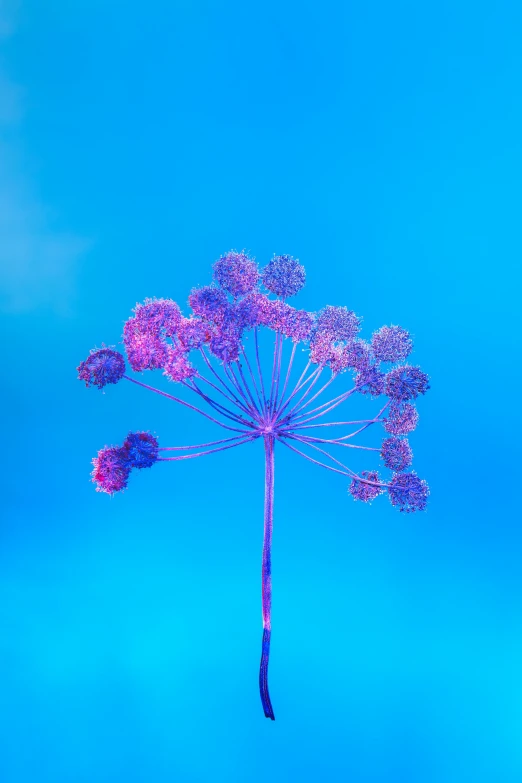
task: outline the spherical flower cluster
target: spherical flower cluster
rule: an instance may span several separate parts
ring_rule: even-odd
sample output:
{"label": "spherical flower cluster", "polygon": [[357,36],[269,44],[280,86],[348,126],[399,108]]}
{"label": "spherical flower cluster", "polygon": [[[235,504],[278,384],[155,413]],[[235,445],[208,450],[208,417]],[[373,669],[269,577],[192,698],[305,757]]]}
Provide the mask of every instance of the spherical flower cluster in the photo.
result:
{"label": "spherical flower cluster", "polygon": [[429,495],[429,488],[426,481],[419,478],[413,470],[411,473],[398,473],[394,475],[388,489],[389,498],[393,506],[398,507],[401,512],[411,513],[420,510],[425,510],[427,505],[427,499]]}
{"label": "spherical flower cluster", "polygon": [[92,460],[94,468],[92,472],[92,481],[97,484],[96,491],[105,492],[112,495],[116,492],[121,491],[127,486],[128,479],[131,469],[129,464],[126,449],[119,447],[105,447],[98,452],[98,456]]}
{"label": "spherical flower cluster", "polygon": [[137,372],[148,370],[153,370],[162,368],[167,356],[167,344],[158,334],[153,331],[143,331],[140,324],[136,318],[130,318],[125,322],[123,338],[128,360],[133,370]]}
{"label": "spherical flower cluster", "polygon": [[189,296],[189,303],[195,314],[212,323],[221,323],[225,315],[228,305],[228,300],[226,292],[212,285],[193,290]]}
{"label": "spherical flower cluster", "polygon": [[386,374],[385,385],[385,394],[395,400],[400,401],[404,401],[417,398],[420,394],[424,394],[429,388],[429,377],[416,366],[403,365],[392,369]]}
{"label": "spherical flower cluster", "polygon": [[383,440],[381,448],[381,456],[386,467],[394,471],[399,472],[410,466],[413,459],[413,453],[407,439],[400,439],[396,437],[391,437]]}
{"label": "spherical flower cluster", "polygon": [[263,284],[267,290],[284,299],[293,296],[299,292],[305,284],[306,275],[304,267],[300,265],[298,260],[288,255],[273,256],[274,257],[264,269],[262,273],[262,280]]}
{"label": "spherical flower cluster", "polygon": [[391,326],[383,326],[373,334],[371,342],[372,353],[375,359],[379,361],[392,362],[403,361],[411,352],[413,345],[412,341],[408,332],[399,326]]}
{"label": "spherical flower cluster", "polygon": [[359,393],[368,394],[375,397],[381,395],[384,389],[385,375],[380,371],[376,365],[369,364],[369,365],[363,367],[356,375],[355,381],[357,390]]}
{"label": "spherical flower cluster", "polygon": [[214,278],[220,287],[235,297],[244,295],[254,290],[257,286],[259,278],[259,273],[256,262],[243,252],[230,251],[213,264]]}
{"label": "spherical flower cluster", "polygon": [[335,360],[334,344],[331,334],[327,332],[325,333],[317,331],[310,342],[310,361],[315,364],[326,364],[332,360]]}
{"label": "spherical flower cluster", "polygon": [[329,334],[334,341],[349,341],[355,338],[360,329],[361,319],[355,315],[355,313],[346,307],[327,306],[319,312],[317,320],[317,333]]}
{"label": "spherical flower cluster", "polygon": [[100,349],[93,349],[87,359],[81,362],[77,369],[79,379],[85,381],[86,387],[93,386],[101,389],[108,384],[115,384],[122,378],[125,372],[125,362],[123,356],[118,352],[110,348],[104,347]]}
{"label": "spherical flower cluster", "polygon": [[166,346],[166,355],[163,362],[164,375],[172,381],[178,383],[194,376],[196,372],[188,360],[186,352],[177,347]]}
{"label": "spherical flower cluster", "polygon": [[306,311],[297,309],[280,300],[276,300],[272,305],[272,317],[270,321],[267,325],[276,331],[280,331],[282,334],[295,342],[305,341],[309,338],[313,328],[314,322],[314,316]]}
{"label": "spherical flower cluster", "polygon": [[233,322],[225,325],[214,333],[209,344],[210,350],[215,357],[226,363],[238,361],[239,357],[241,338],[241,332],[237,325]]}
{"label": "spherical flower cluster", "polygon": [[393,401],[390,406],[389,411],[389,416],[384,419],[383,425],[385,430],[392,435],[405,435],[412,431],[416,428],[419,418],[418,410],[409,402],[399,402]]}
{"label": "spherical flower cluster", "polygon": [[158,441],[153,435],[147,432],[130,432],[124,442],[123,448],[126,452],[128,464],[132,468],[136,468],[140,469],[150,467],[158,460]]}
{"label": "spherical flower cluster", "polygon": [[[361,478],[354,478],[349,487],[349,491],[355,499],[365,502],[370,502],[373,500],[384,491],[382,487],[375,483],[367,483],[370,482],[379,482],[379,474],[375,471],[362,471]],[[366,479],[368,481],[363,481],[362,479]]]}
{"label": "spherical flower cluster", "polygon": [[143,333],[147,333],[158,335],[164,330],[166,336],[173,336],[176,332],[179,326],[181,319],[181,312],[177,303],[169,299],[154,299],[146,299],[143,304],[137,304],[134,310],[135,314],[135,323],[138,330]]}
{"label": "spherical flower cluster", "polygon": [[177,336],[182,347],[187,351],[197,349],[210,339],[210,332],[208,326],[201,320],[197,318],[182,318],[178,329]]}
{"label": "spherical flower cluster", "polygon": [[349,369],[354,369],[360,371],[370,366],[370,353],[369,344],[358,338],[349,342],[335,346],[333,357],[330,362],[330,367],[334,373],[339,373]]}

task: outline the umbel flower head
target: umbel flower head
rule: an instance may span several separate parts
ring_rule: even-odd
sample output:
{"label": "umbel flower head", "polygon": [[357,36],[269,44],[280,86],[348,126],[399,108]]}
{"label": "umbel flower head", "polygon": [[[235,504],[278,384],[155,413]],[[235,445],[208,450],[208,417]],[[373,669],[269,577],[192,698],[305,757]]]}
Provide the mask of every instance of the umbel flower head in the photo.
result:
{"label": "umbel flower head", "polygon": [[[265,452],[265,492],[262,585],[263,640],[259,679],[261,701],[266,718],[275,719],[268,689],[268,668],[271,633],[271,541],[273,518],[274,469],[276,451],[283,447],[309,462],[346,478],[352,499],[367,504],[386,493],[392,506],[405,514],[427,509],[428,484],[410,469],[414,455],[406,436],[415,430],[419,418],[415,402],[429,390],[429,377],[417,366],[404,363],[413,349],[411,335],[399,325],[382,326],[368,339],[361,337],[362,318],[345,306],[328,304],[315,313],[290,305],[287,300],[299,292],[305,284],[305,268],[291,255],[275,255],[262,270],[246,252],[233,250],[222,255],[213,265],[213,279],[190,292],[186,314],[173,299],[147,299],[136,307],[123,328],[123,344],[131,370],[137,373],[157,371],[166,388],[158,388],[127,374],[123,356],[113,348],[94,349],[78,368],[78,377],[88,385],[103,388],[122,379],[184,407],[188,416],[197,414],[222,431],[222,436],[198,445],[159,446],[157,438],[147,431],[129,432],[120,446],[103,447],[94,459],[92,477],[98,491],[113,495],[126,489],[132,470],[140,472],[143,489],[148,482],[142,468],[201,457],[261,441]],[[349,419],[338,412],[349,406],[352,394],[361,395],[367,405],[376,406],[364,419]],[[380,423],[383,427],[380,448],[359,442]],[[362,455],[367,467],[357,472],[347,463],[350,453]],[[324,428],[332,428],[333,435],[327,437]]]}

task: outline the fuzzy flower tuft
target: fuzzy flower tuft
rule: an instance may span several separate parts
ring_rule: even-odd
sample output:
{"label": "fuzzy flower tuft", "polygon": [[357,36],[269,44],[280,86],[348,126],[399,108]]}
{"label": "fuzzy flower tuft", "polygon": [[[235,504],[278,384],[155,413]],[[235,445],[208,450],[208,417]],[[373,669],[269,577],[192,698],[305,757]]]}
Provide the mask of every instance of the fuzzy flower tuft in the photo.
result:
{"label": "fuzzy flower tuft", "polygon": [[222,323],[228,305],[228,300],[226,292],[213,285],[193,289],[189,296],[189,304],[196,315],[197,315],[212,323]]}
{"label": "fuzzy flower tuft", "polygon": [[384,419],[383,425],[385,430],[392,435],[405,435],[412,431],[416,428],[419,418],[418,412],[412,404],[407,402],[394,402],[390,405],[388,417]]}
{"label": "fuzzy flower tuft", "polygon": [[182,318],[177,334],[179,340],[182,347],[186,350],[192,350],[200,348],[206,342],[210,339],[211,334],[208,326],[198,318]]}
{"label": "fuzzy flower tuft", "polygon": [[392,437],[385,439],[382,443],[381,452],[381,456],[386,467],[394,471],[399,472],[410,466],[413,459],[413,454],[410,445],[406,439],[400,439],[396,437]]}
{"label": "fuzzy flower tuft", "polygon": [[194,376],[196,371],[188,360],[186,352],[177,347],[166,346],[166,357],[164,363],[164,375],[172,381],[178,383]]}
{"label": "fuzzy flower tuft", "polygon": [[367,394],[377,397],[382,394],[384,389],[385,375],[380,371],[376,365],[369,365],[361,367],[363,368],[357,373],[355,381],[358,393]]}
{"label": "fuzzy flower tuft", "polygon": [[408,332],[399,326],[390,325],[382,327],[373,334],[371,344],[373,355],[377,361],[394,362],[405,360],[412,350],[413,344],[410,336]]}
{"label": "fuzzy flower tuft", "polygon": [[235,297],[244,295],[254,290],[257,286],[259,278],[259,272],[256,262],[243,252],[232,251],[222,256],[213,265],[214,278],[220,287]]}
{"label": "fuzzy flower tuft", "polygon": [[96,491],[105,492],[112,495],[116,492],[124,490],[127,485],[130,469],[126,449],[117,447],[105,447],[98,452],[98,456],[92,460],[94,467],[92,474],[92,480],[96,485]]}
{"label": "fuzzy flower tuft", "polygon": [[411,473],[398,473],[394,475],[388,489],[390,502],[402,512],[410,513],[419,510],[425,510],[427,506],[427,499],[429,495],[429,488],[427,482],[419,478],[413,470]]}
{"label": "fuzzy flower tuft", "polygon": [[335,360],[336,356],[334,348],[332,335],[329,333],[316,332],[310,343],[310,361],[315,364],[326,364],[332,360]]}
{"label": "fuzzy flower tuft", "polygon": [[136,324],[141,332],[159,335],[163,329],[166,335],[172,337],[176,332],[179,326],[181,318],[181,312],[177,303],[169,299],[152,299],[148,298],[143,304],[138,304],[134,310]]}
{"label": "fuzzy flower tuft", "polygon": [[384,491],[382,487],[374,483],[367,483],[370,482],[375,482],[379,483],[379,476],[377,471],[362,471],[360,478],[354,478],[351,483],[348,490],[355,500],[359,500],[365,502],[370,502],[373,500]]}
{"label": "fuzzy flower tuft", "polygon": [[349,341],[355,338],[360,329],[361,319],[355,315],[355,313],[346,307],[327,306],[318,313],[317,328],[317,333],[328,334],[336,341]]}
{"label": "fuzzy flower tuft", "polygon": [[155,333],[151,331],[142,331],[137,318],[130,318],[125,322],[124,329],[123,340],[129,362],[133,370],[137,372],[148,370],[153,370],[163,368],[167,355],[167,344]]}
{"label": "fuzzy flower tuft", "polygon": [[284,299],[293,296],[299,292],[305,284],[306,275],[304,267],[300,265],[298,260],[288,255],[283,255],[279,256],[275,256],[264,269],[262,273],[262,281],[266,289],[271,292]]}
{"label": "fuzzy flower tuft", "polygon": [[417,398],[420,394],[424,394],[430,388],[428,375],[421,371],[418,366],[403,365],[394,368],[386,374],[385,385],[385,394],[396,401],[404,401]]}
{"label": "fuzzy flower tuft", "polygon": [[139,469],[150,467],[158,460],[158,441],[154,436],[147,432],[130,432],[124,442],[123,448],[127,455],[127,460],[130,467]]}
{"label": "fuzzy flower tuft", "polygon": [[125,372],[125,362],[123,357],[119,352],[107,347],[103,347],[100,349],[92,349],[88,358],[80,363],[77,369],[79,379],[85,381],[86,387],[95,386],[100,389],[109,384],[115,384],[122,378]]}

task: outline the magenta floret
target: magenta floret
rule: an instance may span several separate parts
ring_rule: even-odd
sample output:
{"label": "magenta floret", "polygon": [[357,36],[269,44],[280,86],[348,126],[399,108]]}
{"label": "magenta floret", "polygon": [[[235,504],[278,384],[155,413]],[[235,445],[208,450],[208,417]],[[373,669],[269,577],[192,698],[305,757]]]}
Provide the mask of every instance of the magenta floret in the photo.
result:
{"label": "magenta floret", "polygon": [[407,402],[394,402],[390,405],[388,417],[384,419],[384,429],[392,435],[405,435],[412,431],[416,428],[419,418],[418,412],[412,404]]}
{"label": "magenta floret", "polygon": [[115,384],[122,378],[125,372],[125,362],[123,357],[119,352],[107,347],[103,347],[100,349],[92,349],[88,358],[80,363],[77,369],[79,379],[84,381],[87,387],[94,386],[100,389],[109,384]]}
{"label": "magenta floret", "polygon": [[[349,487],[349,491],[355,499],[365,502],[370,502],[373,500],[384,491],[382,487],[378,485],[380,481],[378,472],[374,471],[362,471],[360,478],[354,478]],[[369,483],[367,482],[378,482],[376,483]]]}
{"label": "magenta floret", "polygon": [[335,355],[333,339],[331,333],[326,333],[316,332],[310,343],[310,361],[315,364],[326,364],[333,359],[335,359]]}
{"label": "magenta floret", "polygon": [[318,333],[329,334],[334,341],[349,341],[355,338],[360,329],[362,319],[357,317],[355,313],[346,307],[327,306],[319,312],[317,322],[317,329]]}
{"label": "magenta floret", "polygon": [[181,312],[177,303],[169,299],[162,299],[150,298],[145,300],[143,304],[137,304],[134,310],[136,323],[140,331],[144,333],[151,333],[159,336],[163,329],[165,334],[172,337],[176,332],[179,326],[181,318]]}
{"label": "magenta floret", "polygon": [[408,513],[426,509],[429,492],[429,488],[427,482],[419,478],[414,471],[407,473],[398,473],[394,475],[388,489],[390,501],[394,507],[398,507],[400,511]]}
{"label": "magenta floret", "polygon": [[245,252],[230,251],[213,264],[214,278],[220,287],[235,297],[244,295],[254,290],[257,286],[259,278],[259,273],[257,265]]}
{"label": "magenta floret", "polygon": [[121,491],[127,486],[128,479],[130,472],[130,467],[126,450],[120,447],[105,447],[98,452],[98,456],[92,460],[94,467],[92,474],[92,480],[96,485],[96,491],[112,494]]}
{"label": "magenta floret", "polygon": [[192,350],[200,348],[206,342],[210,339],[211,335],[208,325],[198,318],[182,318],[178,329],[177,336],[182,347],[186,350]]}
{"label": "magenta floret", "polygon": [[298,260],[288,255],[275,256],[262,271],[262,282],[267,290],[285,299],[295,295],[302,289],[305,284],[306,275],[304,267],[300,264]]}
{"label": "magenta floret", "polygon": [[228,300],[226,292],[213,285],[194,289],[189,296],[189,303],[195,314],[200,316],[210,322],[215,323],[221,323],[225,315],[226,310],[228,306]]}
{"label": "magenta floret", "polygon": [[167,357],[167,344],[157,334],[152,331],[142,331],[141,327],[136,318],[129,318],[124,326],[123,340],[129,362],[132,368],[136,372],[159,369],[163,367]]}
{"label": "magenta floret", "polygon": [[399,472],[410,466],[413,459],[413,455],[412,450],[407,440],[394,437],[384,439],[381,448],[381,456],[386,467],[394,471]]}
{"label": "magenta floret", "polygon": [[130,432],[124,442],[123,448],[127,456],[127,461],[130,467],[139,469],[150,467],[158,460],[158,442],[156,438],[148,432]]}
{"label": "magenta floret", "polygon": [[194,376],[197,372],[188,360],[186,351],[184,351],[179,347],[166,346],[166,357],[164,363],[164,375],[172,381],[178,383]]}
{"label": "magenta floret", "polygon": [[430,388],[428,375],[421,371],[418,366],[403,365],[394,368],[386,374],[385,385],[385,394],[396,401],[404,401],[417,398],[420,394],[424,394]]}
{"label": "magenta floret", "polygon": [[408,332],[399,326],[390,325],[382,327],[373,334],[371,344],[373,356],[379,361],[393,362],[402,361],[410,354],[413,347],[412,341]]}

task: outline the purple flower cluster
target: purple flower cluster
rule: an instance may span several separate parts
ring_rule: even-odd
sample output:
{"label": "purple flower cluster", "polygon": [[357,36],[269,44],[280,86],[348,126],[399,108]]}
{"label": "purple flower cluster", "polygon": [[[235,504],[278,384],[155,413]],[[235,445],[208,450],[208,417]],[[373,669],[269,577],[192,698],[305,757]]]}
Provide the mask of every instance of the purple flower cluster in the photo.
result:
{"label": "purple flower cluster", "polygon": [[393,471],[399,472],[411,465],[413,458],[413,453],[407,439],[402,439],[395,437],[391,437],[383,440],[381,448],[381,456],[386,467]]}
{"label": "purple flower cluster", "polygon": [[349,491],[355,500],[359,500],[365,502],[370,502],[385,491],[381,485],[378,472],[374,471],[361,471],[361,478],[354,478],[349,487]]}
{"label": "purple flower cluster", "polygon": [[97,491],[112,494],[126,489],[130,473],[133,468],[139,469],[152,466],[158,460],[158,440],[148,432],[130,432],[122,447],[104,447],[92,461],[94,467],[91,475]]}
{"label": "purple flower cluster", "polygon": [[101,389],[108,384],[114,384],[121,380],[125,372],[125,362],[123,357],[119,352],[107,347],[103,347],[100,349],[92,349],[87,359],[81,362],[77,369],[79,379],[85,381],[86,387],[93,386]]}
{"label": "purple flower cluster", "polygon": [[230,251],[213,264],[214,278],[221,288],[229,293],[234,297],[242,296],[254,290],[257,286],[259,278],[259,273],[257,265],[245,252]]}
{"label": "purple flower cluster", "polygon": [[262,281],[265,288],[269,291],[282,299],[286,299],[296,294],[302,289],[305,284],[306,276],[304,267],[300,264],[298,260],[288,255],[275,256],[264,269],[262,275]]}
{"label": "purple flower cluster", "polygon": [[373,334],[371,342],[372,353],[376,360],[387,362],[395,362],[404,360],[411,352],[413,345],[412,341],[408,332],[400,327],[401,326],[383,326]]}
{"label": "purple flower cluster", "polygon": [[430,388],[428,376],[416,366],[403,365],[394,368],[386,374],[385,385],[385,393],[391,398],[397,401],[404,401],[412,399],[416,399],[419,395],[424,394]]}
{"label": "purple flower cluster", "polygon": [[409,402],[392,401],[389,410],[389,415],[383,421],[384,429],[389,433],[395,435],[405,435],[415,430],[418,423],[419,415],[415,407]]}
{"label": "purple flower cluster", "polygon": [[388,488],[388,492],[392,505],[399,508],[399,511],[408,513],[425,510],[427,505],[427,499],[429,495],[429,489],[426,481],[419,478],[413,470],[411,473],[398,473],[394,475]]}

